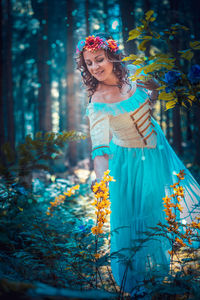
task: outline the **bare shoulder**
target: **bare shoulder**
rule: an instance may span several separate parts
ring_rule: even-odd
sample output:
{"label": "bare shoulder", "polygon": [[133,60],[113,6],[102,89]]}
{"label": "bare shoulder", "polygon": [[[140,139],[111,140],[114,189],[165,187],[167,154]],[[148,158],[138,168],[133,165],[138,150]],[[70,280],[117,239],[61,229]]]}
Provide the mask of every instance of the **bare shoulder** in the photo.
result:
{"label": "bare shoulder", "polygon": [[91,103],[100,102],[104,102],[105,101],[105,97],[103,93],[100,91],[95,91],[93,95],[91,97]]}

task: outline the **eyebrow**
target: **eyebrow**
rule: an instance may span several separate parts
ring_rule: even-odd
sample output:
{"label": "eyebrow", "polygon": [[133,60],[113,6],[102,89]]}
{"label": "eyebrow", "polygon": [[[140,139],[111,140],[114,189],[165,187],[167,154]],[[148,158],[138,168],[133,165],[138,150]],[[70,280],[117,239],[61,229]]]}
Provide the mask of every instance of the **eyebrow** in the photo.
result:
{"label": "eyebrow", "polygon": [[[96,58],[103,55],[104,54],[101,54],[95,57]],[[91,59],[85,59],[85,61],[89,61]]]}

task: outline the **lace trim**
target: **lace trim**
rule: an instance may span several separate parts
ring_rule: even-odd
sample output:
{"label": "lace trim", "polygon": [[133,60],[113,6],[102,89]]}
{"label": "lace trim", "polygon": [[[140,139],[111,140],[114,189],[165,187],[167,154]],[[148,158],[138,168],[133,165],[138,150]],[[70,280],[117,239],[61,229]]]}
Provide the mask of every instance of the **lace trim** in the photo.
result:
{"label": "lace trim", "polygon": [[88,104],[86,110],[86,116],[87,116],[92,113],[98,113],[109,114],[115,116],[116,116],[123,113],[134,111],[144,104],[144,99],[146,101],[145,102],[150,101],[147,92],[147,90],[143,88],[137,87],[135,93],[129,98],[125,100],[123,100],[119,102],[109,103],[97,102],[93,102]]}

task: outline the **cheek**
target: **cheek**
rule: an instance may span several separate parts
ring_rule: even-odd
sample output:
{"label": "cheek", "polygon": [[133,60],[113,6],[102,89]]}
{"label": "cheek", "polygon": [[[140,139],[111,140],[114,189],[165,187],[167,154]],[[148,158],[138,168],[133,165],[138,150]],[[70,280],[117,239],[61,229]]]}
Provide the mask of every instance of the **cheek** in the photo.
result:
{"label": "cheek", "polygon": [[112,72],[113,68],[113,64],[108,62],[107,63],[106,62],[104,66],[105,68],[108,72]]}

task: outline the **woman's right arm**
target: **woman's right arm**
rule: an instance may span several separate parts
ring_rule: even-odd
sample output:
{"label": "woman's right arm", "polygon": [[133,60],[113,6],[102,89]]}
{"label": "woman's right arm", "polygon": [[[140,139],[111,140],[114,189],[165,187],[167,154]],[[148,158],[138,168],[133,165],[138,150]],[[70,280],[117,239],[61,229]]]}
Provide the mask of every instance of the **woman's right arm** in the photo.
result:
{"label": "woman's right arm", "polygon": [[94,159],[94,170],[96,175],[96,179],[102,179],[103,176],[105,171],[108,170],[108,154],[105,154],[101,156],[96,156]]}
{"label": "woman's right arm", "polygon": [[99,181],[101,180],[103,176],[105,171],[108,170],[108,161],[110,153],[110,149],[109,144],[110,143],[109,116],[108,114],[98,110],[97,112],[93,106],[89,106],[88,109],[88,115],[90,122],[90,135],[92,143],[92,158],[94,162],[94,169],[96,176],[96,180]]}

